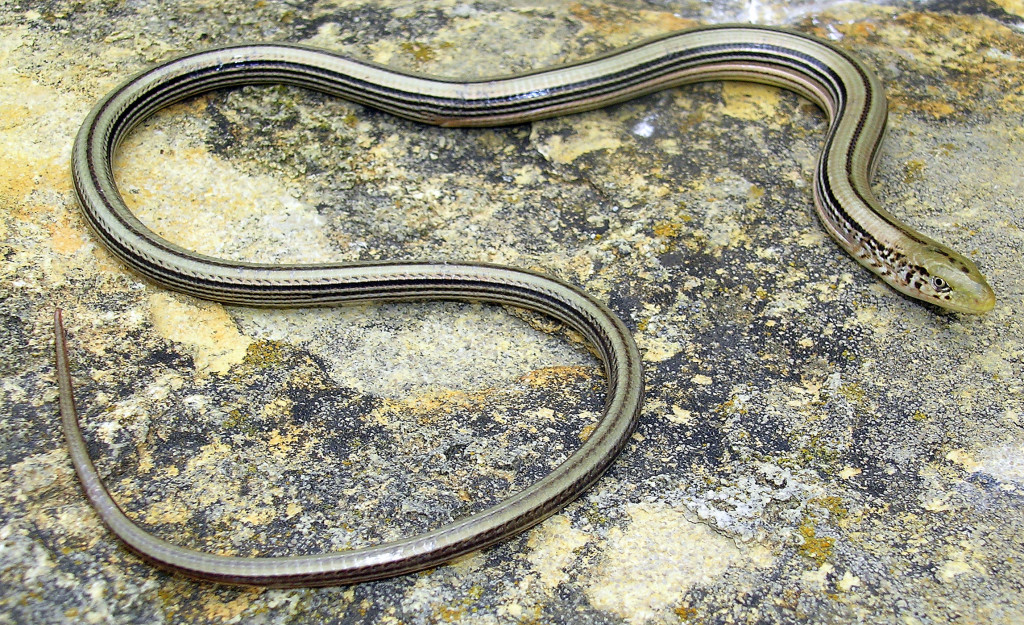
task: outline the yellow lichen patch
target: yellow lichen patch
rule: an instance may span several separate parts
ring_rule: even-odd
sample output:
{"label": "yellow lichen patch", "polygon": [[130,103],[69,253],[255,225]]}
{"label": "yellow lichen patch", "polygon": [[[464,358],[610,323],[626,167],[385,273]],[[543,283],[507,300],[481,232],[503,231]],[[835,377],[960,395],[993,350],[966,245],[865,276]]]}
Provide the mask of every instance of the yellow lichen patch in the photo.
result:
{"label": "yellow lichen patch", "polygon": [[406,54],[412,56],[415,61],[419,63],[427,63],[436,59],[438,49],[450,48],[451,44],[447,42],[443,42],[439,44],[433,45],[416,42],[403,42],[399,44],[399,49]]}
{"label": "yellow lichen patch", "polygon": [[406,399],[398,400],[385,399],[381,409],[375,412],[402,413],[410,413],[422,416],[438,414],[449,414],[456,410],[473,410],[480,409],[485,403],[487,397],[493,392],[489,390],[468,392],[450,389],[433,389]]}
{"label": "yellow lichen patch", "polygon": [[840,478],[847,480],[854,478],[862,473],[862,469],[854,467],[846,466],[839,473]]}
{"label": "yellow lichen patch", "polygon": [[[907,12],[897,19],[880,21],[873,38],[897,46],[921,68],[921,73],[934,73],[941,77],[941,84],[914,88],[911,83],[896,83],[889,86],[889,99],[892,111],[909,110],[940,118],[964,112],[969,105],[972,116],[993,110],[1005,115],[1024,111],[1024,75],[1019,71],[1020,59],[1024,57],[1024,46],[1019,35],[1010,27],[993,20],[979,19],[974,16]],[[994,98],[989,94],[1003,94],[1001,99]],[[843,31],[844,25],[834,25]]]}
{"label": "yellow lichen patch", "polygon": [[[563,164],[571,163],[581,156],[595,151],[606,150],[614,151],[623,144],[619,136],[620,129],[617,124],[609,123],[606,114],[593,114],[574,125],[575,133],[565,137],[558,134],[552,134],[539,141],[538,151],[552,162]],[[533,133],[537,135],[539,126],[535,125]]]}
{"label": "yellow lichen patch", "polygon": [[1007,12],[1024,18],[1024,0],[992,0],[993,2]]}
{"label": "yellow lichen patch", "polygon": [[797,529],[803,541],[798,550],[800,554],[815,562],[816,565],[820,566],[832,556],[835,539],[830,537],[818,537],[815,528],[810,522],[806,522]]}
{"label": "yellow lichen patch", "polygon": [[780,90],[774,87],[753,83],[728,81],[723,83],[722,88],[723,105],[722,113],[729,116],[746,120],[773,119],[778,118],[778,107],[780,100]]}
{"label": "yellow lichen patch", "polygon": [[577,437],[583,442],[586,442],[593,433],[596,428],[596,424],[589,424],[584,426]]}
{"label": "yellow lichen patch", "polygon": [[865,402],[867,397],[867,393],[861,385],[856,383],[849,383],[839,387],[839,392],[843,397],[852,402],[861,404]]}
{"label": "yellow lichen patch", "polygon": [[591,535],[572,527],[569,518],[563,515],[558,515],[549,519],[530,532],[527,544],[529,551],[527,558],[538,575],[539,582],[548,589],[553,589],[561,583],[569,580],[567,569],[575,557],[576,551],[592,539]]}
{"label": "yellow lichen patch", "polygon": [[[677,221],[663,221],[654,224],[653,231],[655,235],[663,238],[670,239],[680,236],[685,230],[684,224]],[[681,221],[689,221],[689,217],[685,217]]]}
{"label": "yellow lichen patch", "polygon": [[[0,196],[13,206],[20,206],[34,189],[43,188],[71,193],[67,147],[74,132],[74,123],[67,111],[75,108],[65,95],[49,87],[43,86],[29,78],[8,70],[0,70],[0,130],[4,135],[4,149],[0,151]],[[25,218],[38,218],[30,212],[23,212]]]}
{"label": "yellow lichen patch", "polygon": [[679,619],[684,622],[692,620],[697,616],[697,609],[688,605],[684,605],[676,608],[674,612]]}
{"label": "yellow lichen patch", "polygon": [[820,434],[814,434],[807,437],[801,437],[799,440],[799,445],[797,449],[802,462],[809,464],[817,464],[819,463],[830,464],[836,461],[839,456],[839,452],[831,446],[831,444],[823,441]]}
{"label": "yellow lichen patch", "polygon": [[154,328],[163,337],[182,344],[192,356],[200,373],[226,373],[230,367],[243,361],[252,340],[238,331],[233,321],[220,304],[201,302],[187,303],[174,295],[161,292],[150,295],[150,305]]}
{"label": "yellow lichen patch", "polygon": [[482,586],[478,585],[474,585],[464,594],[457,599],[441,605],[434,606],[434,614],[437,618],[435,622],[462,622],[472,617],[474,612],[476,611],[475,604],[483,595],[484,590]]}
{"label": "yellow lichen patch", "polygon": [[180,502],[174,498],[168,498],[167,500],[154,503],[148,506],[143,518],[146,524],[152,525],[167,524],[180,524],[187,523],[192,516],[188,509],[182,506]]}
{"label": "yellow lichen patch", "polygon": [[671,405],[671,414],[665,416],[669,421],[673,423],[686,425],[692,421],[693,417],[692,412],[675,405]]}
{"label": "yellow lichen patch", "polygon": [[[13,464],[0,466],[0,484],[3,484],[10,501],[23,502],[56,488],[68,489],[73,483],[77,489],[77,480],[67,460],[67,452],[63,447],[49,452],[35,454]],[[72,506],[64,506],[55,510],[67,509],[60,513],[75,518],[66,531],[75,535],[75,540],[81,540],[88,530],[93,529],[95,515],[90,510],[88,523],[82,523],[78,517],[83,508]],[[51,528],[54,524],[54,509],[48,506],[40,509],[30,509],[31,521],[40,527]]]}
{"label": "yellow lichen patch", "polygon": [[512,171],[513,179],[516,185],[527,186],[536,183],[543,179],[543,173],[541,169],[532,164],[528,164],[516,169]]}
{"label": "yellow lichen patch", "polygon": [[905,166],[904,183],[909,184],[920,181],[924,179],[925,163],[923,160],[915,159],[907,162]]}
{"label": "yellow lichen patch", "polygon": [[608,5],[590,5],[582,3],[576,3],[570,6],[570,11],[574,17],[598,34],[609,46],[619,46],[637,42],[647,37],[694,27],[698,24],[693,20],[687,19],[666,11],[647,11],[612,7]]}
{"label": "yellow lichen patch", "polygon": [[959,465],[968,471],[977,471],[979,463],[967,450],[961,449],[955,449],[946,454],[946,460]]}
{"label": "yellow lichen patch", "polygon": [[[244,501],[240,498],[233,496],[229,499],[234,507],[241,509],[245,506],[252,506],[248,512],[240,512],[237,516],[238,520],[243,523],[257,526],[262,525],[266,525],[272,522],[281,515],[275,505],[262,505],[256,506]],[[280,494],[279,487],[274,494]],[[263,499],[269,499],[270,492]]]}
{"label": "yellow lichen patch", "polygon": [[59,254],[69,255],[75,253],[85,245],[85,234],[84,232],[72,227],[66,222],[59,222],[46,225],[50,233],[49,242],[52,249]]}
{"label": "yellow lichen patch", "polygon": [[201,507],[220,504],[237,499],[237,493],[231,492],[222,481],[218,481],[217,477],[221,475],[218,469],[221,463],[232,456],[232,448],[218,439],[201,447],[199,453],[194,455],[189,458],[184,469],[184,474],[194,479],[203,480],[205,485],[196,495],[195,505]]}
{"label": "yellow lichen patch", "polygon": [[950,102],[942,98],[941,94],[937,93],[935,89],[929,87],[928,91],[932,98],[915,98],[916,102],[916,110],[926,114],[936,119],[944,118],[954,114],[957,110]]}
{"label": "yellow lichen patch", "polygon": [[475,551],[470,553],[456,558],[447,562],[445,566],[450,567],[459,575],[464,576],[469,576],[473,571],[477,571],[487,565],[487,558],[482,551]]}
{"label": "yellow lichen patch", "polygon": [[[236,622],[241,616],[264,591],[264,588],[252,587],[243,589],[236,594],[235,592],[226,593],[221,589],[216,588],[203,592],[201,597],[202,611],[210,622]],[[225,599],[221,597],[222,593],[228,596],[233,596],[233,599]]]}
{"label": "yellow lichen patch", "polygon": [[[308,433],[296,428],[290,428],[290,431],[283,433],[276,428],[270,432],[270,437],[267,442],[268,448],[273,455],[282,459],[294,457],[296,453],[309,447],[313,443]],[[292,402],[282,398],[270,404],[278,406],[272,412],[285,412],[290,413],[292,408]]]}
{"label": "yellow lichen patch", "polygon": [[282,362],[285,355],[285,344],[279,341],[265,340],[259,340],[251,343],[247,348],[244,360],[245,364],[251,365],[262,368],[273,366]]}
{"label": "yellow lichen patch", "polygon": [[680,353],[683,349],[682,344],[668,339],[656,336],[651,336],[641,333],[636,336],[636,342],[642,353],[644,362],[662,362],[671,358]]}
{"label": "yellow lichen patch", "polygon": [[630,522],[626,529],[613,528],[609,533],[604,551],[605,557],[588,580],[586,591],[593,607],[619,615],[630,623],[642,623],[680,603],[687,590],[697,584],[712,584],[731,566],[761,567],[768,563],[768,551],[756,546],[739,547],[731,540],[713,531],[706,524],[689,521],[682,512],[664,506],[647,504],[633,504],[628,507]]}
{"label": "yellow lichen patch", "polygon": [[533,387],[546,387],[554,385],[570,384],[580,380],[585,380],[592,377],[592,371],[582,366],[553,366],[532,371],[520,377],[519,381]]}
{"label": "yellow lichen patch", "polygon": [[842,499],[835,496],[826,496],[810,499],[808,503],[815,505],[828,511],[834,519],[841,520],[845,518],[849,515],[849,511],[842,503]]}

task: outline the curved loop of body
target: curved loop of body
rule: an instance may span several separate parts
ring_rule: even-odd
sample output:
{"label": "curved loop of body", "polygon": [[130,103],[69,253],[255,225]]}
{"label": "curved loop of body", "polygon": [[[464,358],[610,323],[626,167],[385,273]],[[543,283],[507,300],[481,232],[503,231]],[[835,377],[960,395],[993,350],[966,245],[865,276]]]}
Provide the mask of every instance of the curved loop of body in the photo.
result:
{"label": "curved loop of body", "polygon": [[830,119],[824,148],[815,171],[815,203],[823,225],[846,251],[898,291],[960,313],[990,310],[995,296],[971,261],[902,224],[879,206],[868,186],[886,121],[886,100],[877,79],[850,55],[814,37],[766,27],[722,26],[670,34],[590,60],[516,76],[465,82],[409,74],[313,48],[282,44],[259,44],[221,48],[183,56],[137,75],[112,91],[89,114],[76,140],[72,156],[73,183],[88,221],[104,244],[128,266],[162,286],[203,298],[229,303],[276,307],[426,299],[477,300],[524,307],[552,316],[583,334],[599,351],[608,380],[607,405],[592,434],[578,450],[542,480],[488,509],[422,535],[363,549],[319,555],[267,558],[220,556],[177,546],[146,532],[123,514],[106,490],[88,454],[75,411],[64,334],[59,312],[55,320],[62,417],[74,465],[87,495],[107,525],[133,550],[154,564],[195,577],[229,583],[287,586],[350,583],[401,574],[436,565],[459,555],[495,543],[542,520],[582,493],[611,463],[635,428],[643,395],[640,356],[627,328],[608,308],[578,288],[539,274],[497,265],[434,262],[283,265],[230,262],[195,253],[162,239],[139,221],[126,206],[114,182],[111,157],[126,134],[158,109],[211,90],[250,84],[290,84],[327,93],[425,123],[453,126],[484,126],[518,123],[596,108],[685,83],[723,79],[762,82],[793,90],[820,105]]}

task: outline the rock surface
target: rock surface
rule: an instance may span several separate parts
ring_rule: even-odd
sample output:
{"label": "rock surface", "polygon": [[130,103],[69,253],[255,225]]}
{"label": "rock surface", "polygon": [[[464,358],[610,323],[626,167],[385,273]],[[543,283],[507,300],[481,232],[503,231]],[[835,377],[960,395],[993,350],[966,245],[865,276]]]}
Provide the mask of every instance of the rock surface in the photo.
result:
{"label": "rock surface", "polygon": [[[1020,252],[1024,247],[1024,6],[1017,0],[889,6],[816,3],[570,2],[65,2],[0,3],[0,246],[0,404],[0,623],[1024,623],[1024,287]],[[420,574],[339,588],[274,590],[224,587],[168,575],[138,560],[107,532],[80,491],[58,425],[50,322],[55,306],[66,311],[79,401],[92,453],[117,500],[141,525],[176,543],[226,554],[279,555],[346,549],[417,533],[493,503],[544,475],[579,444],[603,406],[600,364],[575,337],[542,318],[493,306],[442,302],[281,311],[228,307],[173,294],[133,275],[95,241],[78,209],[69,175],[70,144],[90,106],[115,84],[153,63],[201,47],[251,41],[304,42],[421,73],[465,77],[512,73],[587,57],[672,30],[723,20],[779,24],[832,39],[878,71],[890,96],[890,129],[876,178],[878,195],[899,217],[975,259],[998,293],[995,311],[978,317],[937,313],[886,288],[833,244],[812,214],[811,174],[825,128],[822,113],[793,93],[739,83],[708,83],[667,91],[591,113],[499,129],[466,130],[425,127],[322,95],[284,87],[245,88],[196,98],[160,113],[127,138],[116,159],[120,187],[134,210],[164,237],[209,255],[266,262],[429,258],[486,261],[537,269],[573,282],[608,303],[628,324],[645,354],[647,395],[639,431],[610,471],[585,496],[536,528],[494,547]]]}

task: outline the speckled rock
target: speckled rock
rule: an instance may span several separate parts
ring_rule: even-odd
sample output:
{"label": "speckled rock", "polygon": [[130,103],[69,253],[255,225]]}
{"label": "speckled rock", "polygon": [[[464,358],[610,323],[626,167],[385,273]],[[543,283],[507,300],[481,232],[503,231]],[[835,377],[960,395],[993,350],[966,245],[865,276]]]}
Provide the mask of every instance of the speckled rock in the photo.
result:
{"label": "speckled rock", "polygon": [[[0,403],[0,623],[1024,623],[1024,282],[1020,271],[1024,240],[1024,5],[1018,0],[902,4],[611,2],[114,2],[41,1],[0,3],[0,246]],[[639,431],[609,472],[585,496],[530,532],[424,573],[346,587],[280,590],[223,587],[164,574],[131,555],[105,530],[79,489],[58,427],[50,319],[55,306],[66,310],[80,408],[91,450],[116,499],[142,526],[177,543],[231,555],[283,555],[352,548],[423,531],[487,506],[538,479],[579,445],[602,408],[604,382],[598,362],[578,337],[542,317],[493,306],[445,302],[281,311],[228,307],[171,293],[134,276],[96,242],[79,212],[68,173],[71,140],[92,103],[120,81],[154,62],[206,46],[249,41],[301,41],[418,72],[465,77],[510,73],[582,58],[674,29],[723,20],[781,24],[832,39],[876,69],[890,92],[890,130],[877,175],[877,193],[896,215],[975,259],[998,293],[996,309],[980,318],[940,313],[894,293],[833,245],[812,214],[811,175],[825,120],[809,102],[776,88],[713,82],[664,92],[591,113],[499,129],[459,130],[425,127],[319,94],[283,87],[245,88],[194,98],[156,116],[127,138],[116,161],[119,184],[133,210],[164,237],[209,255],[266,262],[422,258],[487,261],[537,269],[573,282],[605,301],[628,323],[644,353],[648,391]]]}

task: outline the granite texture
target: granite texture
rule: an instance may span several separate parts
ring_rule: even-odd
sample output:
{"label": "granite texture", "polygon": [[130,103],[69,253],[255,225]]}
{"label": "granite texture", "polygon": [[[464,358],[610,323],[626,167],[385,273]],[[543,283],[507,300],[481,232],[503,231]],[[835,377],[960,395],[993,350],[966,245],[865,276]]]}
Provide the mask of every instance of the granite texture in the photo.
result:
{"label": "granite texture", "polygon": [[[899,6],[815,3],[335,1],[331,2],[0,2],[0,350],[0,623],[1024,623],[1024,283],[1020,267],[1024,242],[1024,5],[1018,0],[916,3]],[[601,409],[604,384],[598,363],[578,338],[542,317],[493,306],[443,302],[282,311],[227,307],[170,293],[131,274],[97,243],[79,213],[69,177],[70,142],[91,105],[119,81],[157,61],[206,46],[249,41],[301,41],[418,72],[465,77],[515,72],[585,57],[675,29],[722,20],[782,24],[833,39],[877,70],[890,92],[890,130],[877,177],[877,194],[902,219],[973,257],[988,276],[1000,300],[985,317],[944,314],[895,294],[832,244],[812,213],[810,174],[825,129],[822,113],[792,93],[745,84],[709,83],[668,91],[592,113],[500,129],[452,130],[423,127],[332,98],[289,88],[246,88],[195,98],[158,115],[129,137],[116,159],[119,183],[132,208],[161,234],[187,247],[228,258],[269,261],[439,258],[488,261],[538,269],[571,281],[610,304],[635,334],[644,354],[648,390],[639,430],[610,471],[585,496],[529,532],[431,571],[345,588],[274,590],[226,587],[167,575],[132,556],[103,527],[80,491],[59,430],[50,323],[55,306],[66,310],[79,403],[92,453],[119,503],[144,527],[177,543],[235,555],[310,553],[365,545],[422,531],[493,503],[541,476],[575,448]]]}

